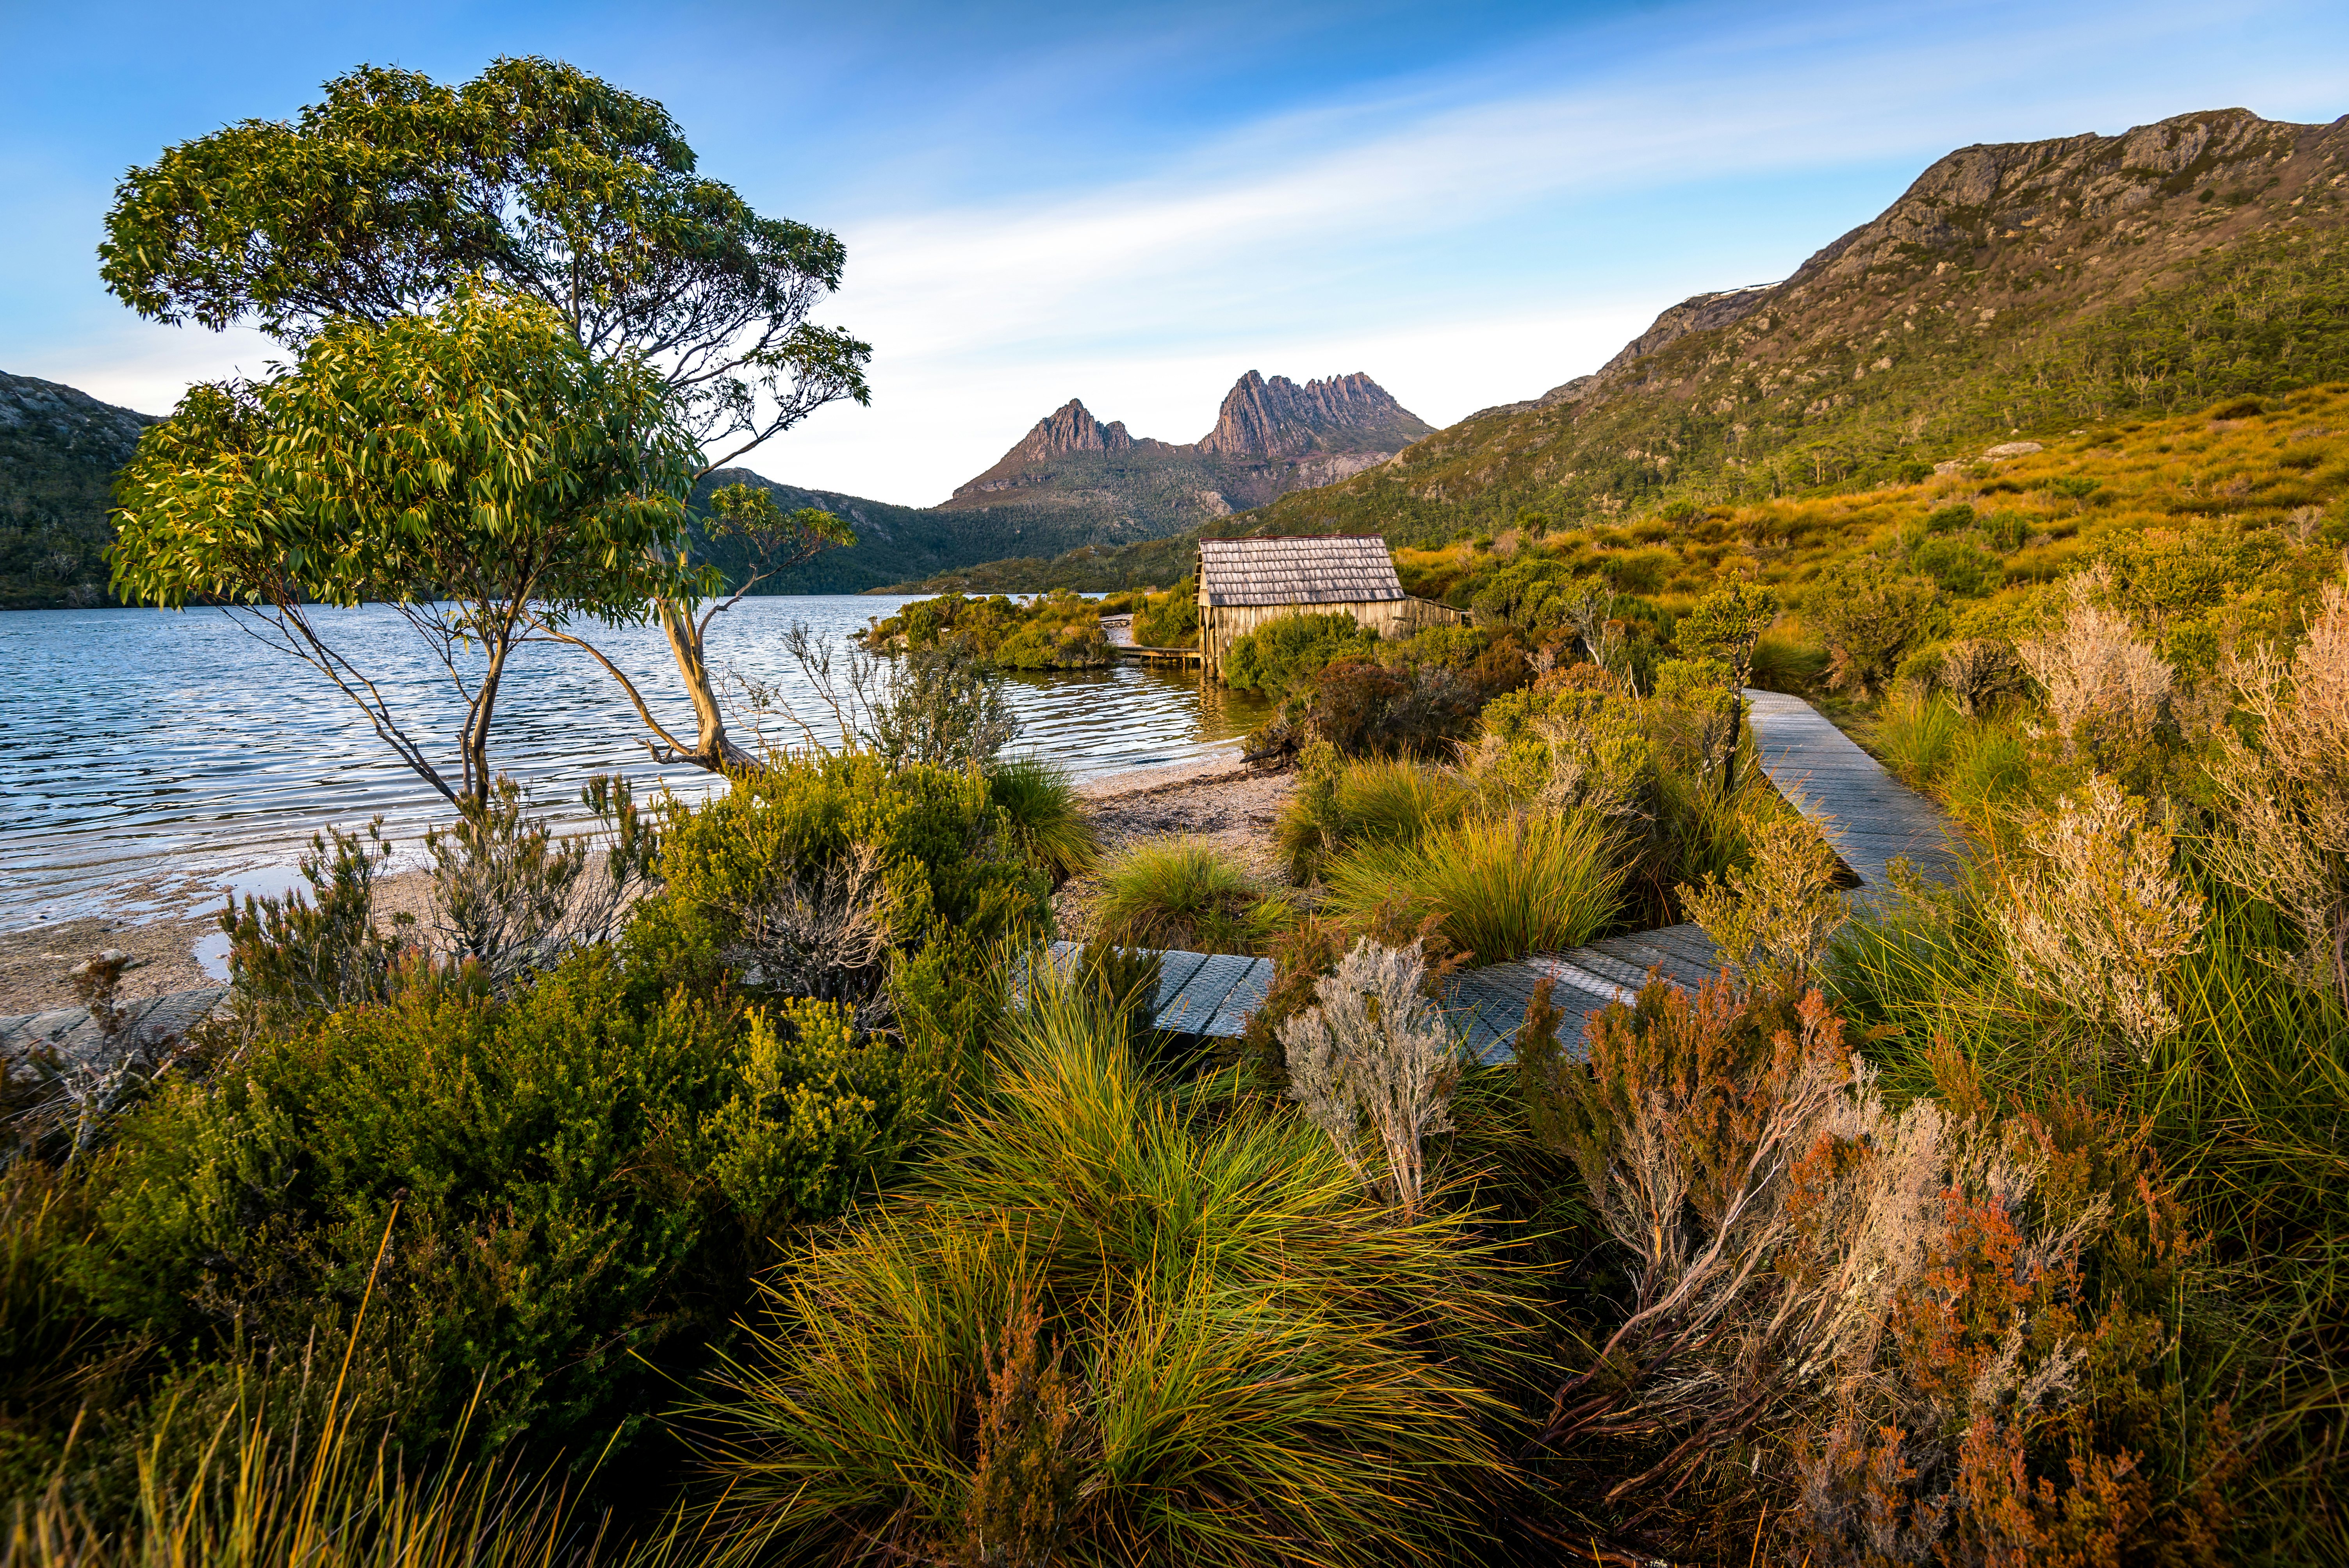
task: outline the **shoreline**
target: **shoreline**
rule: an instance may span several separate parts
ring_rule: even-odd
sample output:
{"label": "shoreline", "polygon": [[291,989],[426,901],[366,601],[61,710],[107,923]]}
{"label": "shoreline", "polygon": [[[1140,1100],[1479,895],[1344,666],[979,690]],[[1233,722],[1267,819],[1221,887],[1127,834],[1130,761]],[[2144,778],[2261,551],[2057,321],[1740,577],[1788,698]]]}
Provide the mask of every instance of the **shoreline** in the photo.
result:
{"label": "shoreline", "polygon": [[[216,920],[221,903],[212,901],[178,913],[82,915],[0,934],[0,1017],[14,1017],[78,1006],[64,973],[100,951],[115,949],[130,954],[131,965],[122,977],[119,999],[131,1001],[221,985],[222,976],[207,969],[198,954],[201,946],[224,951]],[[1075,785],[1076,792],[1102,828],[1105,846],[1132,837],[1121,827],[1143,800],[1206,790],[1220,795],[1253,778],[1280,778],[1258,773],[1242,760],[1237,745],[1230,743],[1195,758],[1102,775]],[[429,872],[414,868],[384,875],[377,881],[378,909],[386,914],[404,911],[424,918],[429,897]],[[1175,817],[1206,828],[1216,816],[1161,801],[1159,810],[1145,813],[1152,821]]]}

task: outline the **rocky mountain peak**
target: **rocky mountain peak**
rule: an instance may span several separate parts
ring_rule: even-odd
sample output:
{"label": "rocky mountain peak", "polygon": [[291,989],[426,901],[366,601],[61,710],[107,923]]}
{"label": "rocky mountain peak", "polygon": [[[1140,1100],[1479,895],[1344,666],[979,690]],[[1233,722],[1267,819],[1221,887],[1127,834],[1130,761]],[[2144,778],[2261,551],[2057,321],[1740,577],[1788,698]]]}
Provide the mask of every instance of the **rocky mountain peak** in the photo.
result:
{"label": "rocky mountain peak", "polygon": [[1130,449],[1136,443],[1121,420],[1103,425],[1079,400],[1074,398],[1039,422],[1011,450],[1004,460],[1045,461],[1076,452],[1113,452]]}
{"label": "rocky mountain peak", "polygon": [[1364,373],[1311,380],[1301,387],[1283,377],[1266,378],[1254,369],[1241,377],[1223,401],[1215,428],[1195,447],[1205,456],[1285,459],[1309,452],[1396,449],[1433,431]]}

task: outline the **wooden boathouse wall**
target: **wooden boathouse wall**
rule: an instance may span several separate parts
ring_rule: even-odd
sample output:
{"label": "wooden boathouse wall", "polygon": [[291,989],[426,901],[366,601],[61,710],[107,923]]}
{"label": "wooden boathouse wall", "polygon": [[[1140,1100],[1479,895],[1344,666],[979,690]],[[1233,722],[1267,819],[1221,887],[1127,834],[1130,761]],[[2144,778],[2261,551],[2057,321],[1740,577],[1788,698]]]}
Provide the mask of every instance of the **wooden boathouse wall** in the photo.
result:
{"label": "wooden boathouse wall", "polygon": [[1269,622],[1295,614],[1346,614],[1383,637],[1407,636],[1432,625],[1459,624],[1469,619],[1463,612],[1403,593],[1384,539],[1371,535],[1251,538],[1201,541],[1198,576],[1199,645],[1203,674],[1217,679],[1232,642]]}

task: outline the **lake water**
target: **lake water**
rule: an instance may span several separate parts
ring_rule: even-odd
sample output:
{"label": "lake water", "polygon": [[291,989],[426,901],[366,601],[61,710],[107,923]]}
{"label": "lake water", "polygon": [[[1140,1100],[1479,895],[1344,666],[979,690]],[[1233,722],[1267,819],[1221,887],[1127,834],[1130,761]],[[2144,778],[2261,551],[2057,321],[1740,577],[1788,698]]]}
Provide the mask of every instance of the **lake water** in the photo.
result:
{"label": "lake water", "polygon": [[[220,890],[282,888],[310,834],[328,823],[355,828],[381,812],[389,834],[406,841],[452,814],[321,675],[258,642],[219,611],[98,610],[0,613],[0,930],[86,913],[165,914],[219,901]],[[1013,748],[1051,758],[1081,779],[1196,758],[1227,743],[1264,717],[1260,704],[1201,687],[1194,676],[1174,669],[1123,665],[1106,671],[1012,676],[1009,693],[1024,727]],[[542,809],[575,817],[577,790],[592,773],[622,771],[637,783],[700,796],[723,783],[691,769],[656,769],[636,739],[640,730],[616,683],[574,650],[526,647],[502,685],[492,741],[492,765],[522,779]],[[709,635],[711,669],[777,685],[812,721],[830,721],[782,645],[794,621],[834,643],[906,601],[885,596],[750,598],[719,618]],[[388,608],[320,612],[327,639],[347,651],[444,758],[462,712],[421,642]],[[672,732],[690,737],[692,721],[664,640],[645,629],[611,629],[594,639],[640,686]],[[771,738],[798,742],[798,730],[768,724]]]}

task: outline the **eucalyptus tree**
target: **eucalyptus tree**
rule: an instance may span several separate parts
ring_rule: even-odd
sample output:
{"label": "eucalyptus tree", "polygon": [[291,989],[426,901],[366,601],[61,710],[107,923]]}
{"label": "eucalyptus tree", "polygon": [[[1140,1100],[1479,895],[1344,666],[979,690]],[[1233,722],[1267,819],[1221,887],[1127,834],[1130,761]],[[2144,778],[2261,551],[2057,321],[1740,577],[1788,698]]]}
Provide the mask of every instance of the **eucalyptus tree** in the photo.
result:
{"label": "eucalyptus tree", "polygon": [[[636,621],[704,587],[682,553],[695,450],[660,376],[636,355],[588,356],[553,310],[533,302],[468,289],[429,312],[330,322],[307,337],[297,361],[260,380],[196,385],[167,419],[149,429],[118,480],[114,583],[122,598],[177,608],[196,601],[223,604],[261,639],[321,671],[420,778],[455,806],[480,810],[493,785],[489,740],[502,680],[515,648],[587,617]],[[425,639],[465,714],[452,758],[438,756],[411,715],[398,710],[378,669],[324,634],[317,606],[387,603]]]}
{"label": "eucalyptus tree", "polygon": [[[289,122],[247,120],[172,147],[119,183],[99,257],[107,286],[146,317],[218,329],[248,322],[297,349],[345,320],[379,328],[437,309],[464,291],[488,288],[543,304],[585,356],[647,366],[697,454],[688,478],[699,480],[839,398],[866,402],[867,345],[810,316],[841,282],[845,250],[832,233],[756,212],[730,186],[698,175],[694,152],[662,107],[570,66],[536,58],[501,58],[473,81],[449,87],[410,71],[365,66],[326,84],[323,99]],[[694,742],[680,745],[656,725],[655,753],[715,769],[741,756],[729,745],[703,648],[710,615],[729,603],[711,575],[656,569],[647,610],[664,630],[698,721]],[[822,513],[788,512],[739,495],[722,524],[753,536],[772,568],[854,538]],[[653,546],[665,566],[686,559],[682,532]],[[597,655],[574,621],[562,633]]]}

